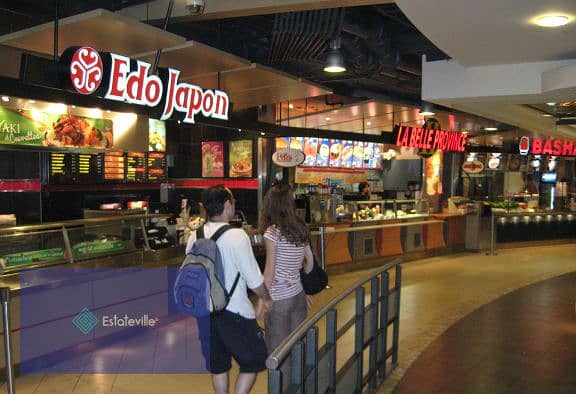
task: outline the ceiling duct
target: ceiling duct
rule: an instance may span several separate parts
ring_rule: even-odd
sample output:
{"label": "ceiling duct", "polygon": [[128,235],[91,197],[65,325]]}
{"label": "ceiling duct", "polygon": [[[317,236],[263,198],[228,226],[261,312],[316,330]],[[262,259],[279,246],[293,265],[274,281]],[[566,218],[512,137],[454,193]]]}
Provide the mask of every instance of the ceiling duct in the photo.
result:
{"label": "ceiling duct", "polygon": [[276,14],[274,18],[274,24],[269,51],[268,61],[272,64],[291,61],[307,61],[319,58],[326,48],[326,42],[339,34],[341,29],[345,11],[342,7],[332,9],[301,12],[296,12]]}

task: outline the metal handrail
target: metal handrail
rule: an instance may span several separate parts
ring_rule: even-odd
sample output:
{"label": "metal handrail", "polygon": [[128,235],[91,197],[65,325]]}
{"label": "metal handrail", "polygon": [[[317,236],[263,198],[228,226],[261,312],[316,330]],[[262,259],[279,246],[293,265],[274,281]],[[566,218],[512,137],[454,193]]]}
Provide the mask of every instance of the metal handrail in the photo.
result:
{"label": "metal handrail", "polygon": [[42,224],[17,226],[0,228],[0,234],[18,232],[37,231],[42,230],[76,226],[98,224],[128,220],[142,220],[158,218],[167,218],[171,215],[163,214],[136,214],[134,215],[108,216],[104,217],[70,220],[57,222],[53,222]]}
{"label": "metal handrail", "polygon": [[[426,220],[424,221],[419,221],[400,223],[386,224],[363,226],[352,226],[344,228],[337,228],[329,226],[324,226],[326,233],[331,233],[352,232],[370,230],[386,228],[405,227],[413,226],[417,225],[440,224],[446,223],[444,220]],[[314,235],[318,235],[321,233],[318,231],[312,231],[311,234]]]}
{"label": "metal handrail", "polygon": [[[326,391],[332,392],[348,370],[352,367],[356,367],[354,392],[360,392],[367,383],[370,388],[376,388],[378,380],[382,381],[397,364],[400,309],[401,269],[401,260],[397,259],[384,265],[366,278],[361,279],[341,293],[329,303],[299,325],[269,356],[266,362],[268,370],[268,392],[274,394],[283,392],[281,365],[291,356],[290,391],[302,390],[314,393],[318,391],[319,355],[329,357],[328,380]],[[338,339],[353,326],[355,327],[355,340],[354,353],[341,370],[336,372],[336,351]],[[341,329],[337,330],[337,312],[335,307],[354,291],[356,295],[356,313],[350,321],[343,324]],[[327,320],[326,331],[326,344],[318,350],[318,322],[325,316]],[[362,361],[363,351],[367,346],[369,350],[369,368],[366,380]],[[368,306],[364,306],[365,286],[369,281],[371,285],[370,302]],[[393,323],[392,344],[391,350],[387,349],[388,337],[388,327]],[[395,286],[389,290],[389,272],[395,268]],[[369,337],[365,337],[365,317],[370,314]],[[392,369],[387,373],[386,364],[390,357]],[[389,308],[390,295],[394,297],[392,308]]]}

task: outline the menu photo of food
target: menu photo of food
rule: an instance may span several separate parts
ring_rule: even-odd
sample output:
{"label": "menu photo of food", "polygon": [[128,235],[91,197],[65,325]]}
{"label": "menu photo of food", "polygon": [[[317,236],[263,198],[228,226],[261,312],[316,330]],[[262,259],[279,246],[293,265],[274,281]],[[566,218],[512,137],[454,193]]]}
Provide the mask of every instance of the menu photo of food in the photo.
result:
{"label": "menu photo of food", "polygon": [[352,168],[353,163],[354,143],[351,141],[343,141],[342,143],[343,149],[342,147],[341,160],[341,166],[347,168]]}
{"label": "menu photo of food", "polygon": [[230,167],[229,172],[229,177],[251,177],[253,172],[252,161],[253,163],[252,148],[252,140],[239,140],[237,141],[231,141],[229,147],[229,163]]}
{"label": "menu photo of food", "polygon": [[324,167],[328,166],[330,157],[330,140],[328,139],[319,139],[318,144],[318,152],[317,157],[316,166],[323,167]]}
{"label": "menu photo of food", "polygon": [[166,152],[166,129],[165,122],[157,119],[149,118],[149,146],[148,150],[158,152]]}
{"label": "menu photo of food", "polygon": [[329,166],[332,167],[340,167],[341,163],[342,145],[342,144],[341,140],[333,139],[331,140],[330,153],[330,157]]}
{"label": "menu photo of food", "polygon": [[290,140],[290,148],[293,149],[303,151],[303,137],[291,137]]}
{"label": "menu photo of food", "polygon": [[382,167],[381,160],[382,162],[381,152],[382,154],[383,145],[379,143],[375,143],[374,145],[373,154],[370,164],[370,168],[376,169]]}
{"label": "menu photo of food", "polygon": [[213,177],[220,178],[224,177],[224,163],[223,142],[219,141],[206,141],[202,143],[202,177]]}
{"label": "menu photo of food", "polygon": [[46,130],[43,145],[48,146],[70,147],[91,148],[105,149],[113,147],[113,134],[112,121],[107,119],[94,119],[67,114],[63,114],[58,117],[56,121],[52,122],[51,126],[44,125]]}
{"label": "menu photo of food", "polygon": [[290,145],[290,137],[279,137],[275,139],[276,149],[277,150],[288,148]]}
{"label": "menu photo of food", "polygon": [[364,142],[363,163],[363,168],[371,168],[374,152],[374,143],[372,142]]}
{"label": "menu photo of food", "polygon": [[312,137],[306,137],[304,140],[304,146],[305,160],[303,165],[308,166],[314,166],[316,163],[318,147],[318,138]]}
{"label": "menu photo of food", "polygon": [[352,167],[355,168],[362,168],[363,166],[364,150],[364,143],[360,141],[355,141],[354,143],[353,158]]}

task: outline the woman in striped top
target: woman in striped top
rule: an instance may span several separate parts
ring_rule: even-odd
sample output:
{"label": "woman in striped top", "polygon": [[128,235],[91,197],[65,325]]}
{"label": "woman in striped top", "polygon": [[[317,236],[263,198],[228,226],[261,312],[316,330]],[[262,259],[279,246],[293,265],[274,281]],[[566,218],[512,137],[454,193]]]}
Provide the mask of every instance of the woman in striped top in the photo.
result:
{"label": "woman in striped top", "polygon": [[[296,214],[295,204],[291,187],[287,184],[278,184],[269,189],[264,199],[259,226],[260,231],[264,233],[264,238],[266,250],[266,264],[264,274],[264,280],[274,302],[272,310],[266,315],[265,324],[265,333],[268,350],[272,351],[306,318],[307,306],[307,301],[300,278],[300,269],[304,267],[306,272],[310,272],[313,267],[313,257],[308,238],[308,229],[305,223]],[[284,373],[284,380],[288,382],[288,377]]]}

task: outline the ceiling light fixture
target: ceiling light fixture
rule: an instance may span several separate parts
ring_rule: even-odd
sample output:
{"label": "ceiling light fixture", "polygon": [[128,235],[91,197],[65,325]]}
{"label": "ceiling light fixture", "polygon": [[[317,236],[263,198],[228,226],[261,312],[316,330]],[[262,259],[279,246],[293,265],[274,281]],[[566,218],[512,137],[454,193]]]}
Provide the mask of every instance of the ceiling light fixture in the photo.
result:
{"label": "ceiling light fixture", "polygon": [[557,104],[554,102],[547,102],[546,105],[550,106],[554,106]]}
{"label": "ceiling light fixture", "polygon": [[571,22],[572,18],[566,15],[555,15],[549,14],[551,15],[547,15],[539,16],[535,18],[534,23],[542,27],[558,27],[563,26]]}
{"label": "ceiling light fixture", "polygon": [[496,127],[485,127],[484,130],[487,131],[496,131],[499,129]]}
{"label": "ceiling light fixture", "polygon": [[2,101],[5,102],[9,102],[10,100],[11,99],[7,96],[2,96]]}
{"label": "ceiling light fixture", "polygon": [[553,117],[553,115],[549,114],[544,114],[541,116],[546,117]]}
{"label": "ceiling light fixture", "polygon": [[340,38],[338,37],[331,40],[330,43],[330,48],[327,54],[325,68],[324,66],[323,71],[330,73],[338,73],[345,72],[346,69],[343,56],[340,50],[341,42]]}
{"label": "ceiling light fixture", "polygon": [[369,126],[371,125],[371,122],[369,122],[365,123]]}
{"label": "ceiling light fixture", "polygon": [[332,119],[330,117],[326,117],[325,119],[326,121],[330,121]]}
{"label": "ceiling light fixture", "polygon": [[294,105],[293,104],[289,104],[288,108],[289,106],[289,109],[294,109]]}
{"label": "ceiling light fixture", "polygon": [[431,116],[435,115],[435,113],[433,109],[433,105],[430,103],[423,102],[422,106],[419,113],[420,116]]}

